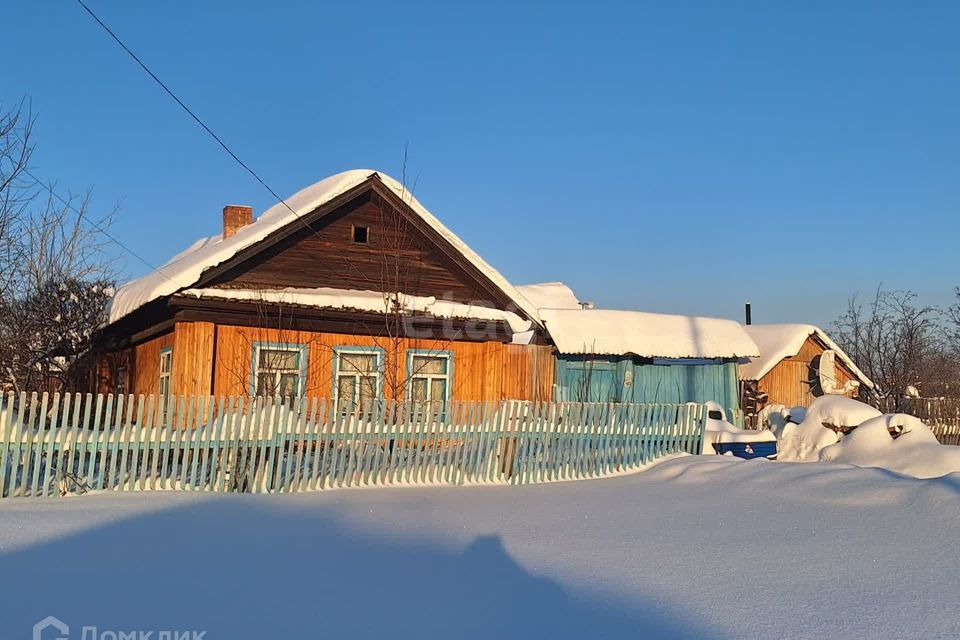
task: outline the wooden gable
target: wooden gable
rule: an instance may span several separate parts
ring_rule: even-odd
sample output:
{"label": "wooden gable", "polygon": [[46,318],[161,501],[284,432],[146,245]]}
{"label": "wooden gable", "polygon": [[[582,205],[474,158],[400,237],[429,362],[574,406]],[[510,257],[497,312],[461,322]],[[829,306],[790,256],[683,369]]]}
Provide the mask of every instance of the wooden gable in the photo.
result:
{"label": "wooden gable", "polygon": [[[769,395],[768,403],[776,403],[788,406],[808,406],[815,399],[810,382],[811,372],[811,364],[815,358],[823,353],[828,347],[811,334],[805,341],[796,355],[784,358],[759,381],[759,389]],[[847,381],[857,379],[841,361],[836,359],[837,384],[843,386]]]}
{"label": "wooden gable", "polygon": [[[453,247],[394,194],[373,179],[346,201],[318,209],[274,235],[240,253],[232,260],[206,272],[198,286],[233,288],[304,288],[329,287],[339,289],[401,292],[409,295],[430,296],[460,302],[514,310],[508,297],[456,251]],[[366,242],[358,242],[354,232],[365,237]]]}

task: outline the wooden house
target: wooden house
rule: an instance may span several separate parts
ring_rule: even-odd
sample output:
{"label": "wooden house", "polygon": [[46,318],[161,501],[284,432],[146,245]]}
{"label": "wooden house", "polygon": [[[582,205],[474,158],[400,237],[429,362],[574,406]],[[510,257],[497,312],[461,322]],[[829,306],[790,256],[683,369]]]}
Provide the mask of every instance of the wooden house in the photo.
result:
{"label": "wooden house", "polygon": [[804,324],[751,324],[743,327],[759,348],[760,356],[749,360],[739,368],[743,389],[743,404],[746,411],[755,414],[766,404],[781,404],[788,407],[807,406],[818,396],[833,394],[855,397],[874,388],[874,383],[861,371],[847,354],[823,331],[814,325]]}
{"label": "wooden house", "polygon": [[717,402],[732,416],[739,407],[737,367],[741,359],[758,355],[757,348],[740,324],[730,320],[602,309],[542,309],[538,311],[556,349],[555,396],[557,400],[582,401],[657,403]]}
{"label": "wooden house", "polygon": [[504,278],[418,202],[398,181],[369,170],[340,173],[305,189],[254,219],[249,207],[228,206],[223,209],[223,234],[198,241],[155,271],[118,289],[112,302],[108,324],[97,334],[97,390],[139,394],[239,396],[300,396],[332,398],[345,407],[363,407],[377,399],[462,400],[551,399],[555,362],[536,308]]}

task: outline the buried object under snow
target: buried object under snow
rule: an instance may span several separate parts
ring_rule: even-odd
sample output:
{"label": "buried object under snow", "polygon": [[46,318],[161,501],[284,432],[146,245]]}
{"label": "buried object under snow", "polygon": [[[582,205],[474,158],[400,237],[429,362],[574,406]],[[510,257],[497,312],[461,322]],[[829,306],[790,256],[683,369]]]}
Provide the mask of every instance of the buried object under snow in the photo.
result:
{"label": "buried object under snow", "polygon": [[758,458],[777,459],[777,440],[773,433],[768,430],[756,431],[739,429],[734,425],[726,421],[724,409],[716,402],[710,401],[706,403],[707,415],[704,437],[704,455],[715,453],[721,455],[731,455],[736,457],[748,459]]}
{"label": "buried object under snow", "polygon": [[718,455],[732,455],[736,457],[747,459],[759,458],[776,459],[777,453],[777,444],[775,440],[773,441],[743,442],[725,442],[713,443],[712,447]]}

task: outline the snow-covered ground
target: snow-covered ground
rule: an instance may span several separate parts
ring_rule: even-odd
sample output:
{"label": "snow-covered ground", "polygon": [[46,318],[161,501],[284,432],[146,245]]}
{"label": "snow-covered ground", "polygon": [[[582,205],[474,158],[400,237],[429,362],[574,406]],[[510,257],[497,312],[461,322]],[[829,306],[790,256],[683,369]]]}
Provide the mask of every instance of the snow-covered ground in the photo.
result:
{"label": "snow-covered ground", "polygon": [[960,598],[960,557],[953,543],[960,535],[960,475],[920,481],[881,470],[826,463],[792,464],[715,457],[676,458],[638,474],[602,480],[518,487],[438,488],[351,490],[292,495],[105,494],[54,500],[8,500],[0,504],[0,637],[28,637],[34,622],[53,614],[68,623],[77,638],[84,624],[101,630],[206,629],[206,640],[296,638],[873,638],[957,638],[960,634],[956,605]]}

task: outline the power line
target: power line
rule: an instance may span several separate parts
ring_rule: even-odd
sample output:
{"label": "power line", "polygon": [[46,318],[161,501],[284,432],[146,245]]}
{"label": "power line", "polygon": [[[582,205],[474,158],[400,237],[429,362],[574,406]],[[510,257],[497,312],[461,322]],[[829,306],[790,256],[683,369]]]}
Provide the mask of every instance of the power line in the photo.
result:
{"label": "power line", "polygon": [[[323,239],[318,232],[248,165],[240,159],[236,153],[198,116],[152,71],[147,66],[94,12],[83,0],[76,1],[109,35],[169,96],[227,152],[230,156],[288,210],[310,231],[321,240]],[[358,274],[363,275],[361,271],[354,267]],[[313,258],[319,262],[318,258]]]}
{"label": "power line", "polygon": [[75,213],[80,219],[85,221],[106,237],[111,241],[123,249],[153,271],[157,272],[175,284],[180,285],[176,281],[121,241],[104,228],[102,224],[90,219],[84,212],[73,205],[71,201],[58,194],[52,187],[41,180],[28,169],[24,167],[23,172],[33,178],[36,183],[40,185],[54,197]]}

